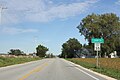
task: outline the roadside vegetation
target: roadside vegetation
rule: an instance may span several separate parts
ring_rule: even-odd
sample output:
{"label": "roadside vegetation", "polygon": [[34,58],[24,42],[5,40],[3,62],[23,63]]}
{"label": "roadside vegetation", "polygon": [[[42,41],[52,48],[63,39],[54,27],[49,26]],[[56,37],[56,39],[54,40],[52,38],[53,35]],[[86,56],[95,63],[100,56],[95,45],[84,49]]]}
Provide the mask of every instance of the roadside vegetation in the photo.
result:
{"label": "roadside vegetation", "polygon": [[0,57],[0,67],[3,67],[16,64],[19,64],[32,61],[38,60],[42,59],[38,57],[32,57],[34,58],[30,57],[19,57],[15,58],[7,57]]}
{"label": "roadside vegetation", "polygon": [[[62,45],[62,53],[58,56],[61,58],[70,58],[67,60],[69,60],[82,66],[90,69],[97,72],[110,76],[119,80],[120,80],[120,46],[120,17],[113,13],[97,14],[96,14],[93,13],[88,15],[81,20],[79,25],[77,26],[77,30],[78,28],[80,34],[85,37],[85,41],[86,39],[88,43],[87,44],[83,44],[76,39],[75,38],[71,38]],[[91,39],[93,38],[104,39],[104,43],[101,44],[100,51],[98,52],[98,56],[96,56],[96,51],[95,53],[94,45]],[[100,57],[99,60],[99,67],[96,67],[96,58],[94,57]],[[115,59],[110,59],[113,58]]]}
{"label": "roadside vegetation", "polygon": [[52,53],[46,54],[46,53],[49,49],[46,47],[42,45],[38,45],[36,48],[36,53],[32,53],[28,54],[25,53],[19,49],[10,49],[10,51],[6,54],[0,54],[0,67],[3,67],[11,65],[19,64],[32,61],[39,60],[43,58],[51,58],[55,57]]}
{"label": "roadside vegetation", "polygon": [[99,66],[97,69],[96,64],[96,59],[94,58],[73,58],[71,59],[66,59],[68,60],[75,63],[80,65],[84,67],[92,70],[106,75],[117,79],[120,80],[120,58],[99,58]]}

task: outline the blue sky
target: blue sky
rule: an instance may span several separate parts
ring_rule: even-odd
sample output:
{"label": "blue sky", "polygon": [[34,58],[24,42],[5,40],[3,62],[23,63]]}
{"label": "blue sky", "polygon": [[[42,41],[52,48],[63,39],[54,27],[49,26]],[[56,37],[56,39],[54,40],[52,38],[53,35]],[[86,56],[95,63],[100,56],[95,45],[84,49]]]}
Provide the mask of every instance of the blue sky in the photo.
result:
{"label": "blue sky", "polygon": [[20,49],[25,52],[28,53],[35,52],[35,49],[38,44],[41,44],[49,48],[49,51],[50,53],[59,54],[61,53],[61,45],[65,42],[70,38],[74,38],[78,39],[82,44],[88,43],[86,42],[83,36],[81,36],[77,28],[76,28],[79,24],[81,20],[89,14],[94,13],[99,14],[108,13],[112,13],[110,12],[117,14],[117,16],[120,16],[120,0],[10,0],[0,0],[0,5],[7,8],[2,11],[2,18],[0,26],[0,53],[6,53],[11,49]]}

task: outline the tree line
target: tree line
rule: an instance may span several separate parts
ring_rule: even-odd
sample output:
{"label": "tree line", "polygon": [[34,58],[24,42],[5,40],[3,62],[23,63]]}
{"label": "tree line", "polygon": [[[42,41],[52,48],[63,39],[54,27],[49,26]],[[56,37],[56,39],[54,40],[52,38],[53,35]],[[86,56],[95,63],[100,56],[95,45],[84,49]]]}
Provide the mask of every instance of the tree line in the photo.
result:
{"label": "tree line", "polygon": [[[54,53],[48,53],[47,55],[47,51],[49,51],[49,48],[45,47],[45,46],[40,44],[40,46],[39,44],[36,48],[36,54],[35,52],[29,55],[36,56],[50,58],[56,57],[52,54]],[[10,55],[21,56],[26,56],[26,53],[25,53],[19,49],[9,49],[11,50],[7,53]]]}
{"label": "tree line", "polygon": [[[38,45],[36,48],[36,53],[32,53],[35,55],[41,57],[46,57],[44,56],[49,57],[47,56],[53,57],[53,54],[48,55],[50,54],[46,54],[46,53],[49,49],[46,47],[42,45]],[[13,55],[19,56],[22,55],[20,56],[24,55],[25,57],[26,53],[25,53],[19,49],[10,49],[10,52],[9,50],[8,54]]]}

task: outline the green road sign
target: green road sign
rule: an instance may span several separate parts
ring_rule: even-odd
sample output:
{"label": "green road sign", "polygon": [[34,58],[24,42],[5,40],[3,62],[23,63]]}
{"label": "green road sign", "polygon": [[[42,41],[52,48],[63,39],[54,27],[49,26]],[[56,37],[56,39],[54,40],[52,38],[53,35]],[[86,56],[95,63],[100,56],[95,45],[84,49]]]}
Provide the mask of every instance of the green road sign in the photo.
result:
{"label": "green road sign", "polygon": [[93,38],[91,39],[92,43],[104,43],[104,39],[102,38]]}

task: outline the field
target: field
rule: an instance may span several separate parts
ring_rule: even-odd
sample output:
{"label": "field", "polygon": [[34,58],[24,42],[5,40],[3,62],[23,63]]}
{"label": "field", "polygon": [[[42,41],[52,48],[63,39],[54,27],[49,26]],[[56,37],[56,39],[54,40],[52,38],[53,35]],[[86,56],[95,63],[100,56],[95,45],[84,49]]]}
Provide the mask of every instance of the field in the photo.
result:
{"label": "field", "polygon": [[28,57],[24,58],[26,57],[16,58],[4,57],[0,57],[0,67],[8,66],[11,65],[23,63],[31,61],[37,60],[41,59],[39,57],[33,58],[29,58],[31,57],[27,58]]}
{"label": "field", "polygon": [[99,58],[99,66],[97,69],[96,64],[96,59],[94,58],[75,58],[71,59],[67,59],[82,66],[95,71],[109,76],[117,79],[120,80],[120,58]]}

